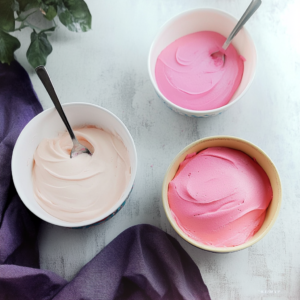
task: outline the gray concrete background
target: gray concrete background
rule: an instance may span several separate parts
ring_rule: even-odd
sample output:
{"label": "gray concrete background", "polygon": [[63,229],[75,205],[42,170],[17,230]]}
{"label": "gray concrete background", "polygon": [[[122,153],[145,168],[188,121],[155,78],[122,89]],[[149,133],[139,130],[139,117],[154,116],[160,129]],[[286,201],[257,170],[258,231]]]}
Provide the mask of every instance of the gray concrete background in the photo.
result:
{"label": "gray concrete background", "polygon": [[[239,18],[249,4],[250,0],[190,0],[186,1],[172,0],[110,0],[86,0],[93,16],[92,31],[78,34],[70,32],[62,26],[49,38],[53,46],[53,52],[48,59],[47,67],[62,102],[89,102],[105,107],[122,119],[135,140],[139,162],[136,183],[130,199],[123,209],[112,219],[101,225],[81,230],[74,230],[43,224],[39,240],[41,260],[41,267],[55,272],[69,280],[108,243],[125,229],[135,224],[146,223],[157,226],[176,238],[197,264],[213,300],[239,299],[243,300],[258,299],[300,299],[300,220],[300,138],[299,134],[300,102],[300,1],[264,0],[261,7],[248,23],[247,27],[257,46],[258,66],[255,80],[245,96],[224,114],[213,118],[197,119],[181,116],[168,109],[157,97],[151,85],[147,71],[147,57],[151,43],[162,24],[175,15],[187,9],[202,7],[211,7],[221,9]],[[275,163],[280,173],[283,186],[283,204],[277,222],[264,239],[248,249],[232,254],[213,254],[195,248],[186,243],[176,234],[167,221],[161,202],[161,188],[164,175],[170,162],[181,149],[195,140],[212,135],[231,135],[246,139],[263,149]],[[17,58],[30,74],[31,80],[44,109],[52,107],[52,103],[27,60],[25,55],[29,42],[30,29],[17,33],[23,47],[15,53]]]}

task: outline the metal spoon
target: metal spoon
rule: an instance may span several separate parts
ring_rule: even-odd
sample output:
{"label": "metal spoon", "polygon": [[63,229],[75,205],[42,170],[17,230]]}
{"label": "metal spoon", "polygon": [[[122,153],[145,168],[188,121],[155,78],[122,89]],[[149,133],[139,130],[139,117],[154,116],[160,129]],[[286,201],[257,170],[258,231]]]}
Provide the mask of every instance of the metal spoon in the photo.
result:
{"label": "metal spoon", "polygon": [[49,76],[44,66],[38,66],[35,70],[37,74],[47,91],[58,112],[66,127],[69,133],[73,143],[73,147],[71,151],[70,156],[72,158],[84,153],[91,155],[90,151],[84,146],[78,142],[78,141],[69,123],[65,114],[58,98],[55,91]]}
{"label": "metal spoon", "polygon": [[224,53],[230,44],[232,40],[241,29],[243,26],[250,18],[259,7],[263,1],[259,0],[252,0],[252,1],[249,6],[232,31],[225,42],[222,47],[223,50],[219,51],[221,50],[215,52],[210,55],[214,58],[216,58],[221,57],[223,61],[223,65],[225,62],[225,55]]}

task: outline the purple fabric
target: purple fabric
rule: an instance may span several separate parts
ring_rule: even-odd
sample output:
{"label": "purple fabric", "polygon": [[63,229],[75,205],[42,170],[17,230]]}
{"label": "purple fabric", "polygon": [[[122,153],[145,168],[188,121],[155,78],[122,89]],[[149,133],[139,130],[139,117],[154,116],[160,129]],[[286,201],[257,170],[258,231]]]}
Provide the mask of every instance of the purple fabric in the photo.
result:
{"label": "purple fabric", "polygon": [[137,300],[150,299],[173,300],[182,299],[191,300],[195,299],[204,300],[209,300],[210,296],[196,265],[176,240],[156,227],[148,225],[140,225],[132,227],[124,231],[108,245],[69,282],[52,272],[39,269],[39,256],[37,244],[37,237],[40,221],[26,209],[16,193],[11,176],[11,156],[16,139],[27,122],[43,110],[34,92],[29,78],[26,72],[17,62],[13,62],[11,66],[0,64],[0,300],[33,300],[67,300],[124,299]]}

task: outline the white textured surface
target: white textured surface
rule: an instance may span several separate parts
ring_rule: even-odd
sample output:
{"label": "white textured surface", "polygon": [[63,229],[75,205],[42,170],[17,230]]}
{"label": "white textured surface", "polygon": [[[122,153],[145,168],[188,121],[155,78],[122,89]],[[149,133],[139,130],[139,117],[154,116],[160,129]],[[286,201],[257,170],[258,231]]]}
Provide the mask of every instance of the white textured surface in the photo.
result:
{"label": "white textured surface", "polygon": [[[112,219],[102,225],[82,230],[67,229],[44,224],[40,233],[41,267],[53,271],[69,280],[110,241],[125,229],[138,223],[147,223],[157,226],[177,238],[199,267],[213,300],[234,299],[300,299],[300,293],[300,228],[299,224],[300,206],[300,140],[299,135],[300,123],[300,1],[264,0],[262,5],[247,26],[255,41],[259,58],[256,78],[245,97],[222,115],[206,119],[194,119],[178,115],[165,107],[152,88],[147,71],[147,57],[151,42],[161,25],[171,17],[187,9],[198,7],[212,7],[224,10],[239,18],[250,1],[246,0],[191,0],[187,1],[173,0],[110,0],[86,0],[93,15],[93,30],[83,34],[68,32],[61,24],[58,31],[50,38],[54,50],[48,60],[47,67],[62,103],[85,101],[100,105],[110,110],[123,120],[136,142],[139,162],[136,184],[130,199],[123,209]],[[247,139],[263,149],[275,163],[280,173],[283,186],[283,205],[277,221],[265,238],[250,248],[233,254],[213,254],[194,248],[179,238],[167,221],[161,202],[161,187],[165,171],[173,158],[183,147],[199,138],[222,134],[235,136]],[[17,58],[29,73],[35,89],[44,108],[50,108],[52,104],[42,85],[24,57],[30,37],[18,33],[23,47],[16,52]]]}

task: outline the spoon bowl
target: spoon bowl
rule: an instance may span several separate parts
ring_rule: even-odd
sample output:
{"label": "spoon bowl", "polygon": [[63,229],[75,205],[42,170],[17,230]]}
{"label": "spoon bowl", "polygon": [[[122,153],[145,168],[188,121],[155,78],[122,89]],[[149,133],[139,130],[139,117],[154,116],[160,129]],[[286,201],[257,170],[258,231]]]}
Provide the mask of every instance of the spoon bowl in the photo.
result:
{"label": "spoon bowl", "polygon": [[78,142],[77,138],[75,141],[73,139],[73,148],[71,150],[70,157],[72,158],[84,153],[89,154],[87,155],[92,155],[88,148],[87,148]]}
{"label": "spoon bowl", "polygon": [[225,52],[232,40],[234,38],[244,25],[250,18],[259,7],[263,1],[259,0],[252,0],[252,1],[241,18],[236,25],[228,37],[220,50],[212,53],[211,55],[213,59],[222,59],[224,65],[225,61]]}

